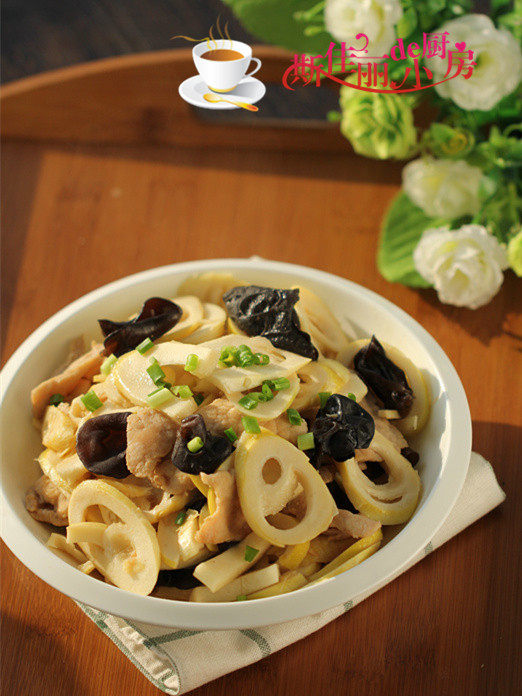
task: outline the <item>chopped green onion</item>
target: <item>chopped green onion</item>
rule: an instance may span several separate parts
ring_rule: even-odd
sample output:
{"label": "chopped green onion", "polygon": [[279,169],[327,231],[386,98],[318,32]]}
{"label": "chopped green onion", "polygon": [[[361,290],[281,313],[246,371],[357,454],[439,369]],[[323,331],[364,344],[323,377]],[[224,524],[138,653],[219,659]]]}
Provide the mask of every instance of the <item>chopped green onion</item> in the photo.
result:
{"label": "chopped green onion", "polygon": [[165,374],[158,362],[155,358],[153,358],[150,366],[146,370],[149,375],[154,383],[158,385],[164,380]]}
{"label": "chopped green onion", "polygon": [[258,402],[266,402],[271,399],[265,394],[266,393],[255,391],[257,392],[251,392],[247,395],[254,399]]}
{"label": "chopped green onion", "polygon": [[309,433],[300,434],[297,439],[297,445],[299,449],[303,451],[315,448],[314,437],[313,432],[307,432]]}
{"label": "chopped green onion", "polygon": [[102,402],[96,394],[92,390],[87,393],[81,396],[81,400],[84,405],[89,411],[93,412],[99,409],[103,404]]}
{"label": "chopped green onion", "polygon": [[64,397],[62,394],[56,393],[50,397],[49,402],[50,405],[56,406],[64,401]]}
{"label": "chopped green onion", "polygon": [[267,401],[271,400],[274,398],[274,394],[270,388],[268,384],[264,383],[262,385],[262,392],[265,396]]}
{"label": "chopped green onion", "polygon": [[251,349],[247,346],[243,344],[238,347],[235,357],[236,359],[236,364],[241,367],[246,367],[254,364],[254,355]]}
{"label": "chopped green onion", "polygon": [[117,360],[116,356],[113,353],[104,360],[100,368],[101,373],[106,376],[110,373]]}
{"label": "chopped green onion", "polygon": [[199,358],[197,355],[193,354],[189,354],[187,357],[185,365],[185,370],[191,372],[192,372],[197,369],[197,368],[199,364]]}
{"label": "chopped green onion", "polygon": [[329,392],[319,392],[318,395],[320,402],[320,407],[322,408],[325,406],[326,402],[331,395],[331,393]]}
{"label": "chopped green onion", "polygon": [[177,396],[182,399],[190,399],[193,395],[192,390],[186,385],[180,385],[178,386],[172,387],[171,391]]}
{"label": "chopped green onion", "polygon": [[355,394],[354,394],[350,392],[350,393],[347,394],[347,397],[355,401],[356,401],[356,397]]}
{"label": "chopped green onion", "polygon": [[244,556],[245,561],[250,562],[252,562],[259,552],[259,549],[246,545]]}
{"label": "chopped green onion", "polygon": [[205,398],[203,394],[199,393],[194,393],[193,397],[195,402],[196,402],[197,406],[200,406],[202,402],[203,402]]}
{"label": "chopped green onion", "polygon": [[259,401],[254,397],[250,395],[245,395],[238,401],[239,405],[248,410],[251,410],[257,407]]}
{"label": "chopped green onion", "polygon": [[238,437],[234,430],[231,427],[224,430],[225,437],[226,436],[232,443],[235,442],[238,438]]}
{"label": "chopped green onion", "polygon": [[254,356],[254,364],[259,365],[265,365],[269,364],[270,359],[268,354],[259,353],[255,353]]}
{"label": "chopped green onion", "polygon": [[222,349],[219,360],[219,363],[223,365],[224,367],[228,367],[232,366],[236,364],[236,356],[237,348],[229,346]]}
{"label": "chopped green onion", "polygon": [[179,526],[180,525],[185,521],[186,517],[186,512],[187,511],[183,510],[178,513],[178,514],[175,519],[175,524]]}
{"label": "chopped green onion", "polygon": [[154,344],[151,339],[148,337],[142,341],[136,348],[136,349],[139,353],[143,355],[148,351],[154,346]]}
{"label": "chopped green onion", "polygon": [[195,453],[199,451],[203,448],[203,443],[204,445],[202,438],[198,436],[196,436],[187,443],[187,447],[188,449],[191,453]]}
{"label": "chopped green onion", "polygon": [[243,595],[239,595],[236,597],[236,601],[243,601],[247,600],[247,595],[241,594]]}
{"label": "chopped green onion", "polygon": [[244,429],[246,433],[255,434],[260,433],[260,429],[259,424],[256,418],[251,416],[242,416],[242,424]]}
{"label": "chopped green onion", "polygon": [[299,413],[296,409],[291,408],[287,410],[287,414],[289,422],[293,425],[300,425],[302,421],[302,419]]}
{"label": "chopped green onion", "polygon": [[277,391],[286,389],[290,388],[290,381],[285,377],[281,377],[273,380],[268,380],[265,382],[268,386]]}
{"label": "chopped green onion", "polygon": [[150,393],[147,397],[147,401],[151,407],[156,408],[160,407],[172,399],[173,395],[171,391],[167,387],[160,386],[159,388]]}

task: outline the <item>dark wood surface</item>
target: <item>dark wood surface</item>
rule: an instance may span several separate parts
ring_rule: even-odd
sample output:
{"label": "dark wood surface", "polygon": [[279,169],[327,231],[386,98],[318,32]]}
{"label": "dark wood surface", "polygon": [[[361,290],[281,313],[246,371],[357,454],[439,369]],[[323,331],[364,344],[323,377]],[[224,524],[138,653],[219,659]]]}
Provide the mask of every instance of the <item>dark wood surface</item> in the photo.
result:
{"label": "dark wood surface", "polygon": [[[517,497],[521,488],[522,318],[520,312],[520,281],[508,272],[503,288],[490,305],[475,312],[440,305],[431,291],[418,291],[385,282],[374,267],[378,230],[383,212],[400,184],[400,166],[355,158],[347,148],[323,153],[285,150],[287,132],[251,129],[251,149],[213,148],[203,140],[190,148],[154,143],[138,127],[148,106],[135,113],[134,139],[124,144],[86,142],[84,124],[80,123],[76,143],[33,139],[32,99],[41,104],[41,92],[54,82],[52,77],[45,83],[27,83],[25,133],[21,130],[3,146],[3,360],[43,321],[64,305],[100,285],[133,272],[178,260],[256,255],[314,266],[351,279],[391,299],[421,322],[443,347],[459,372],[469,398],[474,428],[474,448],[492,461],[508,501],[391,584],[318,633],[260,662],[192,692],[197,696],[264,696],[268,693],[284,696],[387,696],[399,694],[426,696],[512,696],[520,683],[520,531],[522,508]],[[3,686],[5,694],[55,696],[147,696],[159,693],[75,605],[25,569],[4,546],[2,550]],[[22,84],[4,98],[4,119],[13,124],[24,88]],[[95,132],[111,126],[110,112],[99,108],[91,115]],[[139,81],[144,66],[113,63],[114,85],[120,84],[119,70],[135,70]],[[65,103],[82,75],[81,69],[62,84]],[[157,66],[166,83],[173,78],[172,65],[164,59]],[[189,117],[183,124],[190,142],[196,142]],[[303,142],[316,134],[301,130]]]}

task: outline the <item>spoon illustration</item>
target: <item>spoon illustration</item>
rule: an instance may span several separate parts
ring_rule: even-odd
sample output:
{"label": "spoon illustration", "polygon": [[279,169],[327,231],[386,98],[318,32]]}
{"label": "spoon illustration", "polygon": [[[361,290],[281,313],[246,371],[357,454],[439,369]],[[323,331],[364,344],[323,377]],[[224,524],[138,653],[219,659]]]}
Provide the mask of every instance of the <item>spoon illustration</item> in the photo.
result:
{"label": "spoon illustration", "polygon": [[227,99],[211,93],[207,93],[203,95],[203,96],[206,101],[213,103],[222,102],[226,102],[234,105],[249,111],[256,112],[259,110],[258,107],[249,103]]}

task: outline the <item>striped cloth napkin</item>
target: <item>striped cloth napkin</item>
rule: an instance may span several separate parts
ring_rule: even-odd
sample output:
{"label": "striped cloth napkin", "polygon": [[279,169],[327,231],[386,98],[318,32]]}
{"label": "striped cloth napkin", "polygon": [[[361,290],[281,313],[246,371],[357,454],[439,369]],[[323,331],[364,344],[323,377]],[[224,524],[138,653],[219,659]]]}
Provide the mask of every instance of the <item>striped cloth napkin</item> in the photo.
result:
{"label": "striped cloth napkin", "polygon": [[[217,631],[183,630],[134,622],[82,605],[82,609],[146,677],[163,692],[175,696],[186,693],[225,674],[255,662],[315,632],[369,596],[372,591],[352,598],[343,605],[312,616],[258,629]],[[496,479],[491,465],[480,455],[473,452],[465,484],[454,508],[442,527],[424,549],[403,568],[373,591],[385,585],[442,544],[500,504],[506,498]]]}

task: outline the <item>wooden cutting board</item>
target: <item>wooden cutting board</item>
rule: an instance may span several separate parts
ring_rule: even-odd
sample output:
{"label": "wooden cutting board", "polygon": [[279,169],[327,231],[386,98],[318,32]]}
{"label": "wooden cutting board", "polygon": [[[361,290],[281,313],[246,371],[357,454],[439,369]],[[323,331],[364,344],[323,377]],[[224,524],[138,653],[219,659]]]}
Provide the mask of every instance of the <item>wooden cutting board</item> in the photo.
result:
{"label": "wooden cutting board", "polygon": [[[253,255],[313,266],[354,280],[389,298],[421,322],[443,347],[459,372],[469,398],[474,425],[474,448],[492,461],[508,497],[504,505],[352,611],[313,636],[261,662],[192,692],[199,695],[301,696],[311,694],[370,696],[515,693],[520,617],[516,592],[519,576],[520,489],[522,338],[520,283],[510,271],[501,291],[489,306],[475,312],[440,305],[432,291],[418,291],[386,282],[376,271],[375,258],[380,221],[400,182],[400,165],[355,157],[336,128],[314,121],[245,118],[226,123],[205,119],[178,97],[177,84],[194,72],[189,51],[179,50],[104,60],[30,78],[5,86],[3,93],[3,360],[44,320],[69,302],[100,285],[149,267],[193,259]],[[72,603],[31,574],[3,547],[2,554],[3,677],[10,693],[97,696],[159,693]],[[254,49],[263,62],[260,78],[276,90],[289,56],[271,48]]]}

